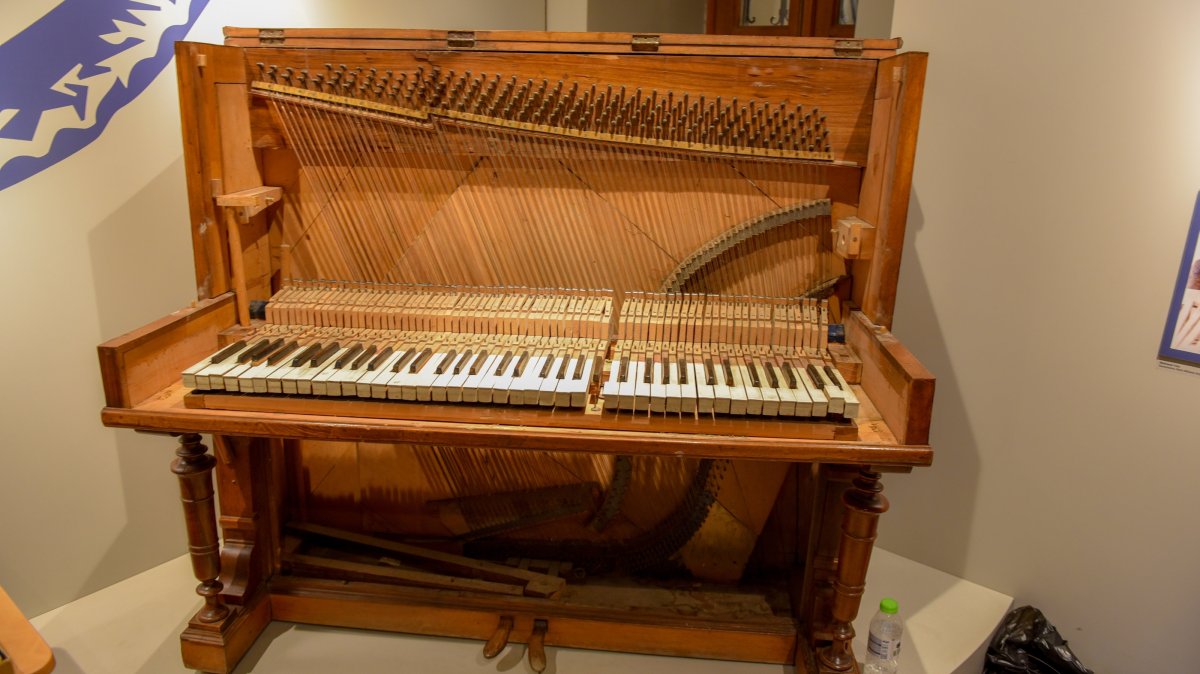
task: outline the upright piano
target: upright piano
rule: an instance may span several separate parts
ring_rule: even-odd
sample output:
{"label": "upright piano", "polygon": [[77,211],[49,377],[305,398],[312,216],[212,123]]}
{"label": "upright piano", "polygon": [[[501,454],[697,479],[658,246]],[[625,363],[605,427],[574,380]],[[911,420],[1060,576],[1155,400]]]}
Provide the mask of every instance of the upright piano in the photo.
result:
{"label": "upright piano", "polygon": [[898,53],[900,40],[526,32],[229,28],[224,45],[179,43],[176,50],[197,298],[190,306],[100,346],[106,425],[178,436],[175,460],[201,608],[182,633],[183,662],[196,670],[230,672],[271,619],[479,639],[488,658],[523,643],[533,669],[542,671],[547,645],[786,664],[808,674],[859,671],[850,645],[879,518],[888,508],[880,477],[932,463],[928,440],[934,378],[891,333],[926,62],[925,53]]}

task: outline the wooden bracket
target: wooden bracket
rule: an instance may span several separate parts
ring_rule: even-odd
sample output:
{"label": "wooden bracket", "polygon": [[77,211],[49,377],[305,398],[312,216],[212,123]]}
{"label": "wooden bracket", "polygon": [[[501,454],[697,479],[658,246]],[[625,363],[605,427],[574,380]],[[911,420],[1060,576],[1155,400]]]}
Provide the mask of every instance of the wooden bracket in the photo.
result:
{"label": "wooden bracket", "polygon": [[832,229],[834,250],[836,254],[845,259],[869,259],[873,253],[875,242],[875,226],[855,216],[839,219]]}
{"label": "wooden bracket", "polygon": [[282,187],[262,186],[216,196],[216,202],[218,206],[236,209],[239,222],[244,223],[248,222],[250,218],[280,200],[282,196]]}

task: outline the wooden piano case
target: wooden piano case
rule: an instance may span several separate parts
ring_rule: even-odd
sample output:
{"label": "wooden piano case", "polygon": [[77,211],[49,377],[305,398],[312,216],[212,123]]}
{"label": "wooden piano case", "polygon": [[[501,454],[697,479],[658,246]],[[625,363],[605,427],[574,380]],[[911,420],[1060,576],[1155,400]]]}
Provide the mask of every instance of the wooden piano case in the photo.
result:
{"label": "wooden piano case", "polygon": [[[226,46],[180,43],[176,51],[198,298],[194,305],[98,347],[106,395],[104,424],[180,436],[172,470],[179,480],[202,608],[182,634],[184,663],[204,671],[229,672],[271,619],[483,639],[490,655],[509,643],[528,643],[532,666],[543,666],[545,645],[793,664],[802,673],[858,671],[850,641],[879,517],[887,508],[880,476],[932,463],[928,437],[934,379],[888,331],[896,295],[926,55],[897,52],[900,41],[578,33],[226,29]],[[580,288],[788,297],[820,292],[846,339],[828,349],[862,401],[854,419],[815,421],[640,414],[239,395],[201,395],[182,386],[179,373],[257,323],[250,310],[291,278],[382,284]],[[416,545],[423,570],[378,557],[407,555]],[[376,567],[362,571],[372,546]]]}

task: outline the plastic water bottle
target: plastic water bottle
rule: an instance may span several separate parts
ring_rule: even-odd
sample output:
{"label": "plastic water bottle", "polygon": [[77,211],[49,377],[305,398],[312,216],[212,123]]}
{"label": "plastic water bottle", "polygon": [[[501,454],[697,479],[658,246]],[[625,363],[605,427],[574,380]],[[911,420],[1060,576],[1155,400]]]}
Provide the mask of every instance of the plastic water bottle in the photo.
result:
{"label": "plastic water bottle", "polygon": [[880,603],[879,611],[872,620],[870,625],[867,650],[863,674],[895,674],[898,670],[898,658],[903,630],[903,624],[898,614],[898,604],[893,598],[884,598]]}

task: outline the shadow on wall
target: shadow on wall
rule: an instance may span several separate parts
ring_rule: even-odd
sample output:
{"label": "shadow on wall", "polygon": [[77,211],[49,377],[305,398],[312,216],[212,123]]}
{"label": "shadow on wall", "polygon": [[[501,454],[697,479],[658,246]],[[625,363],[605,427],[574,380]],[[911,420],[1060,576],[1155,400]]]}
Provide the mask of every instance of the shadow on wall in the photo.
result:
{"label": "shadow on wall", "polygon": [[[915,241],[925,223],[919,197],[914,190],[911,196],[901,286],[900,317],[893,329],[899,338],[937,378],[932,423],[931,443],[935,451],[933,466],[905,475],[885,476],[884,485],[893,509],[880,522],[879,546],[903,556],[921,559],[950,574],[962,576],[965,570],[968,542],[973,521],[981,463],[979,450],[953,364],[943,336]],[[937,549],[936,559],[924,553]]]}
{"label": "shadow on wall", "polygon": [[[181,156],[89,232],[88,239],[99,330],[107,338],[115,337],[187,305],[195,299],[194,280],[182,160]],[[92,592],[187,551],[176,482],[169,469],[176,441],[165,436],[139,434],[129,430],[115,430],[115,442],[121,483],[109,486],[122,492],[124,498],[125,524],[80,590],[81,594]],[[82,422],[100,425],[98,414]]]}

